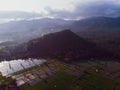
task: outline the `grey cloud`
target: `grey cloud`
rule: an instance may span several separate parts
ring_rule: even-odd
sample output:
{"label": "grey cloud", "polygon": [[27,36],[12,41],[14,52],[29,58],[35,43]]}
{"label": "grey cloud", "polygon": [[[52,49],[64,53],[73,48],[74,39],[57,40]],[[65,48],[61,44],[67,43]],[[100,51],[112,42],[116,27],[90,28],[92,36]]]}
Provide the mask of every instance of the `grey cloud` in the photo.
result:
{"label": "grey cloud", "polygon": [[81,2],[79,3],[73,3],[74,9],[73,11],[69,10],[64,10],[66,9],[61,10],[57,10],[59,9],[48,7],[44,9],[48,12],[48,14],[42,13],[27,12],[21,11],[0,11],[0,20],[3,21],[1,20],[6,21],[11,20],[15,19],[13,20],[26,19],[24,20],[28,19],[32,19],[37,18],[48,17],[46,16],[51,17],[57,18],[72,19],[77,19],[89,17],[101,16],[116,17],[120,16],[120,1],[118,4],[118,0],[83,0],[86,2],[82,3]]}
{"label": "grey cloud", "polygon": [[81,3],[83,4],[79,3],[74,5],[75,7],[74,11],[73,12],[69,11],[61,10],[57,10],[49,8],[48,10],[48,8],[46,9],[49,13],[49,15],[54,16],[56,18],[61,18],[76,19],[81,18],[92,17],[101,16],[116,17],[120,16],[120,4],[119,4],[115,2],[113,2],[117,0],[112,1],[114,0],[109,0],[105,1],[101,0],[102,1],[98,0],[99,1],[94,0],[93,2],[85,3]]}
{"label": "grey cloud", "polygon": [[42,17],[42,14],[30,12],[18,11],[0,11],[0,19],[29,19],[38,17]]}

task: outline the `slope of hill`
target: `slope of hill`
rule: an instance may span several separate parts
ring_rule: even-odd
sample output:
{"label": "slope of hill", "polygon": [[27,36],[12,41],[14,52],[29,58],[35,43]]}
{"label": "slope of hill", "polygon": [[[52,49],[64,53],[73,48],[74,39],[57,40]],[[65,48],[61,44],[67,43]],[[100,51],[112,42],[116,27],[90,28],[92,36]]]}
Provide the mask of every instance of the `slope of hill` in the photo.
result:
{"label": "slope of hill", "polygon": [[120,17],[116,18],[104,17],[96,17],[92,18],[89,18],[85,19],[75,22],[71,25],[71,27],[74,31],[75,33],[84,38],[86,38],[93,41],[99,45],[120,55]]}
{"label": "slope of hill", "polygon": [[51,32],[55,32],[61,30],[67,25],[71,23],[73,21],[68,21],[60,19],[42,18],[44,19],[32,20],[28,20],[14,21],[2,24],[0,24],[0,38],[3,39],[12,39],[16,41],[21,40],[22,43],[23,39],[25,42],[25,40],[29,40],[34,38],[39,37],[43,35]]}
{"label": "slope of hill", "polygon": [[[43,36],[43,35],[48,33],[60,31],[64,29],[69,28],[74,32],[81,37],[86,38],[90,41],[93,41],[104,48],[114,52],[115,53],[119,55],[120,55],[120,25],[120,20],[119,16],[118,18],[98,17],[93,17],[95,18],[89,18],[77,21],[68,21],[60,19],[54,19],[46,18],[38,20],[24,21],[26,20],[21,21],[11,22],[3,24],[0,25],[0,37],[1,39],[5,39],[8,38],[14,42],[15,39],[16,40],[21,43],[27,40],[30,40],[34,38]],[[17,43],[13,43],[14,45]],[[64,38],[69,38],[67,37],[66,37]],[[12,40],[13,38],[14,40]],[[63,43],[65,43],[64,41]],[[11,47],[11,44],[10,45]]]}
{"label": "slope of hill", "polygon": [[31,40],[28,44],[28,51],[30,56],[35,57],[49,57],[58,58],[62,60],[75,60],[97,58],[107,58],[111,57],[112,54],[107,52],[108,51],[103,50],[100,48],[96,46],[97,45],[84,39],[80,37],[71,31],[69,30],[65,30],[63,31],[49,34],[37,39]]}
{"label": "slope of hill", "polygon": [[120,37],[119,35],[120,33],[120,19],[119,17],[117,18],[99,17],[94,18],[96,17],[92,18],[89,18],[74,22],[71,26],[72,29],[76,31],[75,32],[79,33],[79,35],[83,35],[82,36],[90,38],[97,41],[98,40],[102,42],[103,41],[105,42],[109,40],[113,40],[117,41]]}
{"label": "slope of hill", "polygon": [[95,41],[102,42],[111,41],[109,42],[114,41],[118,42],[119,37],[120,39],[119,33],[120,35],[120,18],[101,17],[95,17],[91,18],[88,18],[76,21],[74,20],[70,20],[54,19],[46,18],[35,20],[25,21],[27,20],[17,21],[10,22],[8,23],[0,24],[0,38],[6,39],[7,38],[13,39],[18,41],[18,39],[21,40],[27,40],[25,39],[29,40],[34,38],[39,37],[45,34],[62,30],[70,28],[68,29],[70,29],[74,32],[81,36],[89,38]]}

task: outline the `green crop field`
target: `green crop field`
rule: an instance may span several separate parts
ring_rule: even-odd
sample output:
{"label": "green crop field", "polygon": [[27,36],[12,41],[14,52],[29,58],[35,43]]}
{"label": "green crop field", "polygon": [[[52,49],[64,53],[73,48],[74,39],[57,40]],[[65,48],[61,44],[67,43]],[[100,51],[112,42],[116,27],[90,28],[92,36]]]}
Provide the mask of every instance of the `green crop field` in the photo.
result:
{"label": "green crop field", "polygon": [[72,75],[66,74],[68,73],[59,72],[54,75],[46,79],[46,81],[43,81],[36,84],[32,86],[28,85],[27,84],[21,87],[21,90],[71,90],[73,89],[69,86],[72,86],[74,81],[74,79],[75,81],[77,77]]}

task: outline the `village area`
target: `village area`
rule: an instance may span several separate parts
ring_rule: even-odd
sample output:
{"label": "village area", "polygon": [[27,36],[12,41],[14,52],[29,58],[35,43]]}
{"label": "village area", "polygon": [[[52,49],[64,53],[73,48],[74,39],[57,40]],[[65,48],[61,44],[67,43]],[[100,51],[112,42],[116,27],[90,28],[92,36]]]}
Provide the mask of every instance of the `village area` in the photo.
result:
{"label": "village area", "polygon": [[[48,85],[50,87],[43,87],[47,89],[43,89],[44,90],[46,90],[51,87],[52,88],[48,90],[60,90],[56,87],[62,87],[61,84],[64,87],[69,88],[71,89],[69,90],[75,90],[72,88],[77,88],[77,90],[81,90],[82,84],[96,84],[96,86],[91,86],[90,87],[99,88],[99,87],[97,87],[97,84],[101,85],[97,82],[99,79],[102,83],[103,80],[103,83],[100,84],[104,86],[102,88],[106,88],[106,90],[113,90],[114,86],[116,86],[116,81],[119,86],[120,82],[120,63],[118,62],[112,62],[114,61],[107,62],[103,61],[99,62],[100,61],[92,62],[87,62],[75,63],[77,62],[69,63],[61,62],[57,60],[47,60],[47,61],[39,65],[34,66],[29,68],[24,68],[24,70],[16,72],[12,74],[8,75],[4,77],[8,81],[10,81],[11,82],[6,84],[1,87],[5,89],[0,89],[1,90],[42,90],[42,89],[37,89],[37,83],[39,87],[41,83],[46,86]],[[71,88],[66,85],[67,84],[72,84],[71,87]],[[107,84],[111,84],[111,87],[107,87]],[[115,83],[112,82],[112,83],[108,81],[114,81]],[[49,81],[49,77],[51,78]],[[116,89],[114,90],[118,90],[120,89]],[[66,86],[63,85],[64,83]],[[87,79],[90,78],[92,79]],[[61,81],[56,81],[59,80]],[[108,82],[105,81],[107,80]],[[119,88],[118,86],[116,87]],[[67,79],[68,77],[68,81]],[[88,87],[89,89],[89,85]],[[85,88],[87,88],[86,86]],[[34,89],[35,87],[36,89]],[[64,90],[63,88],[62,90]],[[99,89],[101,90],[103,89]],[[58,83],[59,82],[61,83]],[[100,87],[101,88],[101,86]]]}

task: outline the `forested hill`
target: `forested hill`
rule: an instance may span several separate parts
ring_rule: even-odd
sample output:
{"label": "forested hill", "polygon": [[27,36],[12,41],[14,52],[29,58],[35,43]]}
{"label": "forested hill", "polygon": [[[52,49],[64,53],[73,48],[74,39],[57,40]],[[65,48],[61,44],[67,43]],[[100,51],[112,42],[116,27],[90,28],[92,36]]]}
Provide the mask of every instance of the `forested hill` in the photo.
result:
{"label": "forested hill", "polygon": [[[25,44],[27,44],[26,54],[27,52],[28,57],[32,57],[37,58],[35,57],[47,58],[45,57],[50,58],[57,58],[61,60],[67,60],[65,61],[76,60],[81,60],[81,61],[86,59],[97,58],[111,58],[112,56],[110,55],[113,55],[109,52],[105,50],[100,48],[101,47],[96,46],[96,44],[88,41],[87,40],[80,37],[71,31],[69,30],[65,30],[58,32],[45,35],[42,37],[35,39],[32,40]],[[14,51],[19,51],[17,50],[16,50]],[[18,47],[17,49],[19,49]]]}
{"label": "forested hill", "polygon": [[5,58],[4,59],[8,58],[7,59],[27,58],[56,58],[60,60],[67,61],[74,61],[76,60],[81,61],[94,59],[99,58],[97,59],[111,58],[115,58],[116,56],[111,53],[113,52],[110,52],[98,46],[94,43],[89,41],[88,40],[81,37],[80,37],[74,33],[70,30],[63,30],[63,31],[47,34],[39,38],[38,38],[31,40],[30,41],[20,45],[8,48],[7,48],[1,52],[0,53],[1,56],[0,57],[1,59]]}

